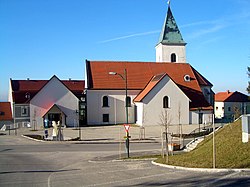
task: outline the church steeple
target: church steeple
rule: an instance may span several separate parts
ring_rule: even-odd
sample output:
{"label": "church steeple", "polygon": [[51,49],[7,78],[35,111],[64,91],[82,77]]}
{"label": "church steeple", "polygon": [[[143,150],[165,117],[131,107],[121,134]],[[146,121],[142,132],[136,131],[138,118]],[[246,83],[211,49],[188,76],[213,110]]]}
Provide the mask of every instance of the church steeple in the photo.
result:
{"label": "church steeple", "polygon": [[181,33],[175,20],[170,7],[170,0],[168,3],[168,9],[164,22],[162,29],[157,46],[156,47],[156,61],[159,62],[186,62],[185,47],[186,44],[182,37]]}
{"label": "church steeple", "polygon": [[163,26],[160,36],[159,41],[158,43],[171,44],[179,44],[186,45],[185,41],[183,39],[180,31],[176,22],[174,18],[169,4],[167,13]]}

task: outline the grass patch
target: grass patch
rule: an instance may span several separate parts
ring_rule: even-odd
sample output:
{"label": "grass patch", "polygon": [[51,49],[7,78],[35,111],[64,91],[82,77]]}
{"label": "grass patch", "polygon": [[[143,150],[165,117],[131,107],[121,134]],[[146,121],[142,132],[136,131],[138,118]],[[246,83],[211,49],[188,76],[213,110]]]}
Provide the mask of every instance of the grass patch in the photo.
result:
{"label": "grass patch", "polygon": [[[241,122],[240,120],[236,122],[226,126],[218,131],[215,136],[216,150],[216,168],[250,168],[250,143],[242,143],[242,131]],[[171,165],[200,168],[213,168],[213,157],[212,136],[208,136],[203,142],[198,145],[196,149],[188,153],[183,154],[179,155],[169,156],[169,160],[168,164]],[[161,163],[165,163],[164,159],[160,158],[155,162]]]}
{"label": "grass patch", "polygon": [[131,156],[128,158],[126,157],[122,158],[123,160],[132,159],[143,159],[141,160],[146,159],[158,159],[162,156],[158,154],[156,155],[147,155],[135,156]]}

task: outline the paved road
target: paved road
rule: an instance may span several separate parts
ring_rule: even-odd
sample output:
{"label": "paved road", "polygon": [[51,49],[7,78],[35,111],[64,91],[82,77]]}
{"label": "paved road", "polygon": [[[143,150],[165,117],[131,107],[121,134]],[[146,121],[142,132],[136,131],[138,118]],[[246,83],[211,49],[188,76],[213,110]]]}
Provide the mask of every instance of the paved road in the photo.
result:
{"label": "paved road", "polygon": [[[250,173],[245,172],[207,173],[194,172],[170,169],[159,167],[151,164],[151,160],[137,161],[113,161],[118,155],[119,144],[76,144],[72,142],[62,143],[45,143],[35,142],[19,137],[0,136],[0,186],[46,186],[50,187],[55,186],[134,186],[220,186],[228,185],[243,186],[250,186]],[[143,143],[135,143],[131,145],[133,154],[136,151],[157,151],[159,144]]]}

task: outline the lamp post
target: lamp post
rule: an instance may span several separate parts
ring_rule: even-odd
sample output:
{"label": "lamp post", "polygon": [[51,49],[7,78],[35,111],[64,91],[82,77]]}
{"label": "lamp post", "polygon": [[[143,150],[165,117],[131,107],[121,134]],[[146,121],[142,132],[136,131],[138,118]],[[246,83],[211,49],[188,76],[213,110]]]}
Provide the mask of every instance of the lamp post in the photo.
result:
{"label": "lamp post", "polygon": [[[127,70],[125,67],[124,72],[124,74],[123,75],[119,73],[115,72],[109,72],[109,75],[117,75],[121,77],[123,81],[124,80],[125,82],[125,103],[126,119],[126,124],[128,124],[128,103],[127,96],[128,98],[127,83],[128,85],[127,80]],[[127,155],[129,159],[129,132],[127,132],[126,142],[127,154]]]}
{"label": "lamp post", "polygon": [[75,111],[76,115],[76,119],[78,122],[78,126],[79,136],[79,140],[81,140],[81,130],[79,118],[79,111],[77,110]]}

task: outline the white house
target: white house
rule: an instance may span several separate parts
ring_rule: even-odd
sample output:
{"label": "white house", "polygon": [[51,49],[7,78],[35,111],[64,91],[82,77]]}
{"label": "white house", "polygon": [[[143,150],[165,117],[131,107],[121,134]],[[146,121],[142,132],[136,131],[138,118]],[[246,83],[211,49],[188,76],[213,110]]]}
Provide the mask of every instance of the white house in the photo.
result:
{"label": "white house", "polygon": [[48,121],[48,124],[51,125],[52,121],[60,121],[64,125],[70,127],[74,127],[85,124],[85,104],[84,85],[84,81],[78,80],[65,80],[61,81],[58,77],[54,75],[50,80],[29,80],[31,79],[23,80],[10,80],[10,84],[9,99],[11,105],[14,121],[16,123],[28,122],[32,124],[32,125],[43,126],[45,121]]}
{"label": "white house", "polygon": [[[183,39],[177,25],[169,6],[159,41],[156,47],[156,62],[137,62],[115,61],[90,61],[86,60],[86,89],[87,111],[87,123],[90,125],[115,124],[124,123],[128,120],[129,123],[136,123],[141,126],[148,125],[159,125],[161,116],[166,110],[170,120],[170,124],[190,124],[207,123],[212,121],[214,94],[212,90],[212,84],[189,64],[186,61],[186,44]],[[126,89],[127,91],[127,99],[126,96]]]}
{"label": "white house", "polygon": [[230,92],[229,90],[225,92],[220,92],[216,94],[215,95],[215,104],[214,108],[215,118],[219,119],[223,119],[226,121],[230,121],[234,119],[236,116],[236,118],[243,114],[248,114],[250,111],[250,101],[248,96],[239,92]]}
{"label": "white house", "polygon": [[79,107],[79,100],[61,81],[55,76],[53,76],[30,101],[30,115],[32,122],[36,122],[42,125],[45,120],[50,121],[61,121],[61,123],[70,126],[79,126],[78,114],[77,110]]}

